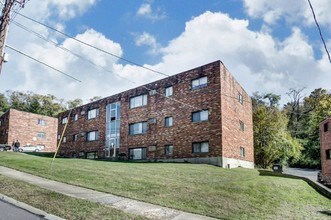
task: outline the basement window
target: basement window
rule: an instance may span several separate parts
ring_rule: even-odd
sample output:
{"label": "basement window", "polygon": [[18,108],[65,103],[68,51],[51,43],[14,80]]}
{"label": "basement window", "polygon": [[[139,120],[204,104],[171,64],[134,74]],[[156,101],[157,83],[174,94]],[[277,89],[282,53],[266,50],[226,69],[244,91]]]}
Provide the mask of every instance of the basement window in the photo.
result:
{"label": "basement window", "polygon": [[165,155],[169,155],[167,156],[173,155],[173,150],[174,146],[172,145],[166,145],[165,148]]}
{"label": "basement window", "polygon": [[207,141],[205,142],[196,142],[192,144],[192,152],[195,153],[208,153],[209,151],[209,142]]}
{"label": "basement window", "polygon": [[40,133],[37,133],[37,138],[40,139],[45,139],[46,134],[42,132],[38,132]]}

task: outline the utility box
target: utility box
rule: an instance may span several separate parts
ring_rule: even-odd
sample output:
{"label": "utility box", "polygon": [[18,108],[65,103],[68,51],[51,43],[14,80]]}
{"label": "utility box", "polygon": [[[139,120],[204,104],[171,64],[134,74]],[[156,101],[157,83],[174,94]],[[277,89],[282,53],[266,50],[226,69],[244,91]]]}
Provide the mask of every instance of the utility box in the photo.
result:
{"label": "utility box", "polygon": [[275,172],[282,173],[283,171],[282,165],[280,164],[274,164],[272,167],[273,171]]}

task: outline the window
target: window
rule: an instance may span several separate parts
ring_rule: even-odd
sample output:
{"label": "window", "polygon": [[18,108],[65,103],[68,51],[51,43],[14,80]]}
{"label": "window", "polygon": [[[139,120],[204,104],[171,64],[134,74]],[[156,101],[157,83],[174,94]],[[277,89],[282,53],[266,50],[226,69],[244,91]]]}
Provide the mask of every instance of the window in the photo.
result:
{"label": "window", "polygon": [[97,131],[90,131],[92,132],[88,132],[87,135],[87,141],[92,141],[99,140],[99,132]]}
{"label": "window", "polygon": [[38,120],[37,124],[40,125],[44,126],[45,124],[46,126],[45,120],[41,119],[38,119]]}
{"label": "window", "polygon": [[166,145],[165,148],[165,155],[173,155],[173,145]]}
{"label": "window", "polygon": [[327,149],[326,152],[326,159],[331,159],[331,149]]}
{"label": "window", "polygon": [[195,142],[194,144],[193,142],[192,148],[192,152],[195,153],[208,153],[209,151],[209,142]]}
{"label": "window", "polygon": [[76,134],[73,135],[73,140],[74,142],[78,140],[78,135]]}
{"label": "window", "polygon": [[66,143],[66,136],[64,136],[62,140],[62,143]]}
{"label": "window", "polygon": [[329,123],[328,122],[324,124],[324,132],[327,132],[328,130],[328,125]]}
{"label": "window", "polygon": [[142,95],[130,98],[130,107],[131,109],[134,108],[142,106],[147,105],[147,94],[143,94],[145,95]]}
{"label": "window", "polygon": [[62,119],[62,124],[66,124],[68,120],[68,119],[69,118],[65,117],[63,118]]}
{"label": "window", "polygon": [[130,135],[141,134],[145,134],[147,131],[147,122],[140,122],[138,123],[130,124],[129,127],[129,131]]}
{"label": "window", "polygon": [[58,135],[57,139],[59,140],[61,137],[61,135]]}
{"label": "window", "polygon": [[243,95],[240,93],[238,93],[238,100],[242,105],[243,103]]}
{"label": "window", "polygon": [[134,148],[132,149],[133,148],[129,149],[129,158],[132,160],[139,160],[146,159],[146,154],[147,156],[146,150],[147,152],[146,148]]}
{"label": "window", "polygon": [[244,131],[244,121],[243,123],[240,119],[239,121],[240,131]]}
{"label": "window", "polygon": [[192,80],[192,86],[191,84],[192,90],[199,89],[205,87],[207,87],[207,77],[205,76],[194,80]]}
{"label": "window", "polygon": [[92,119],[97,117],[99,114],[99,109],[97,108],[93,109],[92,109],[88,111],[88,119]]}
{"label": "window", "polygon": [[240,157],[245,157],[245,148],[241,147],[240,148]]}
{"label": "window", "polygon": [[173,117],[165,117],[165,125],[166,127],[170,127],[173,126]]}
{"label": "window", "polygon": [[77,121],[78,119],[78,114],[75,114],[74,117],[74,121]]}
{"label": "window", "polygon": [[209,113],[208,110],[201,110],[203,111],[193,112],[192,115],[192,122],[208,121],[208,117]]}
{"label": "window", "polygon": [[2,121],[0,119],[0,127],[2,125]]}
{"label": "window", "polygon": [[41,132],[40,132],[38,133],[37,134],[37,138],[40,139],[45,139],[45,133]]}
{"label": "window", "polygon": [[165,92],[165,96],[168,97],[173,95],[173,87],[171,86],[167,87],[166,86]]}

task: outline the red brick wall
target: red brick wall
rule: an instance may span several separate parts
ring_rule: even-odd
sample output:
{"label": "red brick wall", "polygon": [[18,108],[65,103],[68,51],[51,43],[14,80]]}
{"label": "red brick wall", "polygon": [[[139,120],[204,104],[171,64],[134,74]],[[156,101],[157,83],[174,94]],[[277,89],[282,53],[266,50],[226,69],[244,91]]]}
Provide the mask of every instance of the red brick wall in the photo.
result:
{"label": "red brick wall", "polygon": [[[320,124],[320,136],[321,154],[321,160],[322,174],[331,178],[331,159],[326,159],[326,151],[327,149],[331,149],[331,118],[329,118],[325,120]],[[327,123],[328,123],[328,131],[324,132],[324,124]]]}
{"label": "red brick wall", "polygon": [[[106,104],[121,101],[120,152],[128,154],[130,148],[139,147],[147,147],[147,158],[173,158],[222,157],[222,140],[226,143],[225,156],[238,158],[240,145],[246,148],[246,157],[241,159],[253,161],[252,111],[249,97],[226,70],[220,60],[212,63],[133,89],[73,109],[72,115],[66,131],[67,143],[62,143],[59,153],[70,157],[73,153],[77,154],[81,151],[88,152],[97,151],[100,158],[104,156],[106,121]],[[156,124],[148,124],[147,134],[129,135],[129,124],[146,121],[152,118],[156,119]],[[148,96],[148,105],[131,109],[129,107],[130,98],[138,95],[149,94],[149,89],[156,90],[156,94]],[[86,142],[86,136],[80,138],[76,141],[72,141],[72,135],[93,130],[97,130],[101,133],[99,141]],[[209,153],[196,154],[192,152],[192,142],[209,141]],[[243,106],[235,104],[234,99],[226,101],[222,94],[221,83],[225,93],[236,97],[235,91],[241,91],[246,101]],[[191,81],[202,76],[208,76],[208,86],[197,90],[191,90]],[[202,122],[192,122],[192,111],[209,110],[209,120]],[[87,110],[99,107],[99,117],[87,121]],[[69,111],[59,114],[59,135],[64,129],[61,119],[69,114]],[[165,156],[165,145],[174,145],[174,152],[172,156]],[[173,127],[164,127],[164,119],[168,116],[173,116]],[[173,96],[169,98],[164,97],[166,87],[173,85]],[[245,132],[239,134],[239,118],[245,122]],[[237,124],[226,122],[226,118],[237,120]],[[222,116],[224,125],[228,127],[229,131],[225,129],[221,130]],[[74,114],[79,114],[79,120],[73,121]],[[222,82],[221,73],[225,75],[226,84]],[[148,151],[149,146],[156,146],[156,150]],[[225,107],[221,112],[221,100]],[[81,111],[85,111],[85,115],[81,117]],[[228,135],[222,139],[222,135]],[[235,143],[231,143],[234,137]]]}
{"label": "red brick wall", "polygon": [[[253,130],[252,110],[252,106],[251,99],[249,96],[229,72],[223,64],[221,67],[221,94],[222,116],[222,138],[223,156],[229,158],[254,162]],[[243,147],[245,150],[245,157],[240,157],[240,147]],[[241,104],[238,99],[238,92],[243,96],[243,103]],[[244,124],[244,131],[240,131],[240,125],[239,121],[242,121]]]}
{"label": "red brick wall", "polygon": [[[46,116],[10,109],[9,112],[9,116],[8,143],[11,144],[15,140],[19,140],[21,147],[28,144],[37,145],[44,145],[45,147],[44,151],[55,151],[56,147],[57,123],[57,118],[54,118]],[[37,138],[37,133],[40,132],[45,133],[45,138],[43,139]],[[42,119],[45,121],[45,125],[38,125],[38,119]]]}

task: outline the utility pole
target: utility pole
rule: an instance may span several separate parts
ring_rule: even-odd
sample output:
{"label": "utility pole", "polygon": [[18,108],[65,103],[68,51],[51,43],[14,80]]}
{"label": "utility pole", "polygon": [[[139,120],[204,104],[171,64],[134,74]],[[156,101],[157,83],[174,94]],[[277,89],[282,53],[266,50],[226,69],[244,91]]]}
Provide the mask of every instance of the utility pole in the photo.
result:
{"label": "utility pole", "polygon": [[0,19],[1,20],[0,23],[0,73],[1,75],[2,65],[4,61],[4,51],[5,43],[9,25],[10,17],[10,13],[15,1],[16,0],[5,0],[5,4],[2,10],[2,13]]}

